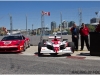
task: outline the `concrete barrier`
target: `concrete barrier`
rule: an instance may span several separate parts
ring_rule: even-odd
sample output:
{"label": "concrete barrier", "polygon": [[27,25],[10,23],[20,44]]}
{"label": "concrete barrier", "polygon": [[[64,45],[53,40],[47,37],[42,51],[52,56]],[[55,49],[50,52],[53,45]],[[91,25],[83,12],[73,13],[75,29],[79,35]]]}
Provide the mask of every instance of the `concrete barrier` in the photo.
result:
{"label": "concrete barrier", "polygon": [[[40,36],[36,36],[35,34],[35,36],[25,35],[23,36],[30,38],[30,41],[31,45],[36,46],[37,46],[40,41]],[[69,42],[73,42],[72,41],[71,35],[62,35],[62,39],[68,39]],[[47,39],[49,37],[47,36],[43,36],[44,39]],[[3,37],[4,36],[0,36],[0,41]],[[80,37],[79,39],[79,47],[80,45]]]}
{"label": "concrete barrier", "polygon": [[[40,36],[26,36],[25,34],[25,36],[30,38],[31,41],[30,42],[32,45],[37,46],[40,41]],[[70,35],[62,35],[62,39],[68,39],[69,42],[72,42],[72,36]],[[43,36],[43,39],[47,39],[49,37],[47,36]],[[81,45],[80,41],[80,37],[79,40],[79,47]],[[85,46],[85,43],[84,44]]]}

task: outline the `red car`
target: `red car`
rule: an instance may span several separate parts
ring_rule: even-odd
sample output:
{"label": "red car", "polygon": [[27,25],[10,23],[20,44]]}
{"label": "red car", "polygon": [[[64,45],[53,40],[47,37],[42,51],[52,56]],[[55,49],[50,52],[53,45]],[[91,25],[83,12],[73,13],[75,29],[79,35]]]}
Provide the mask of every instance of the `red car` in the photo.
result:
{"label": "red car", "polygon": [[4,37],[3,37],[1,41],[0,42],[0,52],[22,52],[26,50],[26,48],[30,46],[30,45],[29,41],[30,42],[29,38],[26,38],[22,35],[8,35]]}

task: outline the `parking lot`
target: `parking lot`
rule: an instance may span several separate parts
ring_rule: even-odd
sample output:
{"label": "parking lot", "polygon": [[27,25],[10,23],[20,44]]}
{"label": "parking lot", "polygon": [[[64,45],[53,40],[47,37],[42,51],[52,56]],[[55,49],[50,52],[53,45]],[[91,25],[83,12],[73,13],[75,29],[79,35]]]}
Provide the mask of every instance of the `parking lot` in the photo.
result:
{"label": "parking lot", "polygon": [[[83,51],[76,51],[72,54],[71,55],[70,57],[68,54],[59,54],[55,57],[58,58],[68,58],[75,59],[79,59],[92,60],[100,60],[100,57],[98,56],[90,56],[90,52],[88,51],[86,47],[85,46]],[[38,46],[31,46],[31,47],[26,50],[26,51],[19,54],[20,55],[33,56],[39,57],[37,55],[38,48],[36,47]],[[43,54],[42,58],[43,57],[53,57],[48,54]],[[79,48],[80,50],[80,45]]]}

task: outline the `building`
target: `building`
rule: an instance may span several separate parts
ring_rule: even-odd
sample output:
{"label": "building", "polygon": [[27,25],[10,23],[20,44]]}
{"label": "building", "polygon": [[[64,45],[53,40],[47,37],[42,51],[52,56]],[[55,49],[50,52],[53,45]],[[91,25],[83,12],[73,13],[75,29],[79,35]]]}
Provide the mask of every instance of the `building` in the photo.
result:
{"label": "building", "polygon": [[40,35],[41,33],[42,28],[38,28],[37,30],[37,34]]}
{"label": "building", "polygon": [[56,28],[56,23],[57,22],[53,21],[51,23],[51,32],[53,33]]}
{"label": "building", "polygon": [[64,20],[62,23],[62,28],[67,28],[67,22]]}
{"label": "building", "polygon": [[75,22],[74,21],[70,21],[68,27],[72,27]]}
{"label": "building", "polygon": [[93,18],[91,19],[90,20],[90,24],[93,25],[97,25],[99,22],[100,18]]}

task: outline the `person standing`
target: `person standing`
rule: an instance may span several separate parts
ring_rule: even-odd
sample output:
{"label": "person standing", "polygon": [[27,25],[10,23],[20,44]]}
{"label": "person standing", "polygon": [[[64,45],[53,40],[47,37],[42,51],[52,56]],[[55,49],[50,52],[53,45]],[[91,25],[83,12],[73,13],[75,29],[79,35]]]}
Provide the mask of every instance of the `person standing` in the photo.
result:
{"label": "person standing", "polygon": [[71,28],[72,38],[72,42],[74,42],[75,48],[77,52],[78,50],[78,45],[79,33],[79,28],[76,27],[76,24],[73,24],[73,27]]}
{"label": "person standing", "polygon": [[96,28],[95,31],[96,32],[100,32],[100,20],[99,23]]}
{"label": "person standing", "polygon": [[84,46],[84,41],[85,41],[87,49],[88,49],[88,52],[90,50],[89,41],[88,41],[89,29],[83,22],[82,24],[82,28],[81,26],[79,33],[80,31],[81,39],[81,52],[83,50]]}

